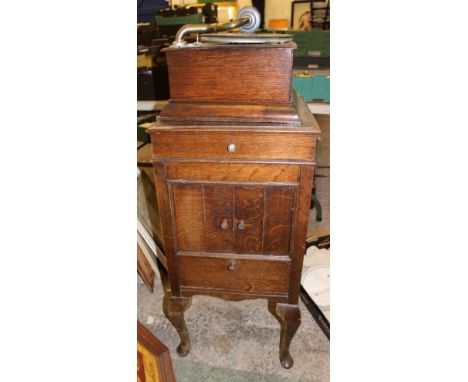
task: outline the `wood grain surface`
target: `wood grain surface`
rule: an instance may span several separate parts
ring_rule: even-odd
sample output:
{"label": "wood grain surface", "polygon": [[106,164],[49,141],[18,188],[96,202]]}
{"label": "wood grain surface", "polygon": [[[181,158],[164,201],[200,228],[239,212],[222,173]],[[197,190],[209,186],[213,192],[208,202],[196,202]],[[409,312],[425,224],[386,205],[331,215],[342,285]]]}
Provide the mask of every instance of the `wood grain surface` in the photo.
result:
{"label": "wood grain surface", "polygon": [[[183,117],[179,120],[173,118],[169,119],[163,118],[166,109],[170,108],[172,101],[161,112],[159,120],[150,124],[146,131],[149,135],[157,131],[166,130],[196,130],[200,132],[234,131],[255,132],[280,132],[297,133],[320,134],[320,127],[315,117],[310,111],[308,106],[302,97],[293,92],[293,102],[291,106],[286,104],[281,108],[288,108],[292,107],[299,117],[300,123],[276,124],[267,122],[270,117],[263,109],[260,113],[253,112],[252,108],[245,104],[228,104],[220,102],[214,103],[200,102],[199,105],[205,105],[203,112],[209,114],[216,116],[219,108],[229,107],[234,111],[233,115],[240,116],[252,115],[252,119],[243,121],[230,118],[224,121],[216,119],[212,121],[210,118],[202,119],[196,118],[187,113],[188,118]],[[185,103],[187,107],[193,107],[196,102],[176,102],[181,109]],[[273,106],[276,108],[278,104],[270,105],[270,111]],[[254,103],[249,106],[257,106]],[[262,117],[268,117],[264,121]],[[208,107],[214,110],[207,109]]]}
{"label": "wood grain surface", "polygon": [[312,189],[314,178],[314,173],[315,167],[311,165],[301,165],[301,180],[299,188],[295,210],[295,219],[292,231],[292,241],[291,245],[292,249],[291,253],[292,257],[291,272],[291,278],[289,292],[289,300],[291,304],[298,304],[300,284],[301,275],[305,250],[305,245],[308,223],[310,202],[312,195]]}
{"label": "wood grain surface", "polygon": [[[289,263],[280,261],[238,259],[233,255],[232,259],[198,256],[190,256],[179,254],[177,258],[179,266],[179,273],[182,286],[207,288],[228,289],[236,291],[279,292],[284,292],[288,290],[289,280]],[[233,265],[234,270],[229,270],[230,265]]]}
{"label": "wood grain surface", "polygon": [[[161,213],[171,290],[166,294],[164,310],[182,338],[177,352],[182,355],[188,354],[190,343],[183,315],[190,304],[190,295],[203,294],[234,300],[259,297],[268,298],[270,312],[281,322],[280,359],[283,367],[289,368],[294,364],[288,348],[300,322],[298,298],[314,172],[316,142],[320,128],[301,97],[295,96],[291,89],[292,55],[295,44],[260,46],[220,46],[203,44],[199,48],[166,48],[169,70],[171,100],[158,121],[146,131],[151,135],[153,164],[155,169],[156,186]],[[228,151],[228,145],[234,145],[236,149]]]}
{"label": "wood grain surface", "polygon": [[196,295],[206,295],[233,301],[238,301],[248,299],[256,299],[260,298],[267,299],[274,299],[278,301],[286,303],[288,300],[288,296],[287,292],[269,292],[247,291],[235,291],[231,289],[215,289],[211,288],[189,287],[182,286],[180,289],[181,291],[181,295],[185,297],[190,297]]}
{"label": "wood grain surface", "polygon": [[[232,101],[291,103],[291,86],[293,51],[292,47],[278,48],[261,47],[251,48],[246,47],[242,49],[210,49],[206,50],[198,49],[184,49],[166,50],[167,58],[171,99],[175,101],[188,100],[201,101]],[[254,65],[256,70],[251,70]]]}
{"label": "wood grain surface", "polygon": [[174,203],[178,251],[220,252],[246,254],[288,255],[290,251],[290,242],[296,187],[292,186],[235,185],[211,184],[196,184],[174,183],[172,187]]}
{"label": "wood grain surface", "polygon": [[[170,353],[166,346],[156,337],[141,323],[137,320],[137,340],[139,347],[143,347],[147,356],[154,356],[157,366],[157,370],[146,370],[143,374],[147,373],[148,377],[153,376],[157,381],[166,382],[174,382],[176,381]],[[139,366],[143,372],[144,362]],[[144,356],[140,359],[143,361]],[[146,363],[151,365],[151,362]]]}
{"label": "wood grain surface", "polygon": [[279,321],[281,329],[280,336],[280,343],[279,350],[281,363],[284,368],[289,369],[293,366],[293,359],[289,351],[290,345],[292,340],[300,325],[301,319],[300,310],[298,304],[287,304],[279,303],[269,300],[268,304],[268,308],[271,314]]}
{"label": "wood grain surface", "polygon": [[208,252],[233,252],[233,188],[229,186],[212,186],[206,185],[204,188],[205,238],[206,245],[204,249]]}
{"label": "wood grain surface", "polygon": [[[168,269],[176,271],[177,267],[175,256],[176,251],[175,246],[175,223],[173,217],[172,203],[169,191],[169,186],[166,180],[166,169],[164,163],[153,163],[155,186],[161,226],[164,238],[164,247]],[[178,295],[180,291],[177,272],[171,271],[169,274],[170,287],[174,295]]]}
{"label": "wood grain surface", "polygon": [[[236,253],[261,253],[262,238],[263,232],[264,189],[262,186],[239,186],[234,188],[234,249]],[[242,223],[246,228],[240,228]]]}
{"label": "wood grain surface", "polygon": [[177,237],[177,246],[178,250],[198,251],[203,251],[205,246],[204,239],[205,235],[204,224],[204,209],[203,190],[201,185],[189,185],[177,184],[172,187],[173,196],[174,200],[175,218]]}
{"label": "wood grain surface", "polygon": [[[153,154],[155,159],[160,158],[219,158],[234,159],[245,158],[268,159],[286,159],[313,160],[315,153],[315,135],[309,134],[292,132],[288,133],[253,133],[246,131],[215,132],[183,131],[155,131],[152,135]],[[227,146],[231,144],[236,145],[235,152],[228,152]]]}
{"label": "wood grain surface", "polygon": [[205,162],[200,163],[187,162],[183,163],[167,163],[167,175],[169,179],[208,181],[235,181],[258,182],[298,182],[300,171],[299,165],[279,164],[260,164],[238,163],[221,163],[213,162],[209,163]]}
{"label": "wood grain surface", "polygon": [[239,104],[215,102],[196,102],[198,101],[186,102],[170,100],[169,103],[160,114],[160,120],[165,122],[180,121],[184,121],[190,123],[194,121],[238,122],[247,123],[247,122],[256,123],[286,124],[296,126],[301,126],[301,121],[296,110],[291,104],[273,104],[269,105],[247,104]]}
{"label": "wood grain surface", "polygon": [[266,187],[265,194],[265,208],[264,221],[263,244],[262,254],[283,255],[289,254],[292,217],[295,198],[295,187]]}
{"label": "wood grain surface", "polygon": [[155,272],[154,271],[139,245],[137,243],[137,271],[147,287],[152,294],[154,287]]}

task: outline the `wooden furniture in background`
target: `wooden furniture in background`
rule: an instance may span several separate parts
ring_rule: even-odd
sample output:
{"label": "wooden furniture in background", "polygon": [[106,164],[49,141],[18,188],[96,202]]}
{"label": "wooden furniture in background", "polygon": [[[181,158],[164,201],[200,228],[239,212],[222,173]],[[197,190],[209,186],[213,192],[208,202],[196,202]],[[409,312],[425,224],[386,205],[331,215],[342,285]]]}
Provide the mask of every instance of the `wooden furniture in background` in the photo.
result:
{"label": "wooden furniture in background", "polygon": [[138,273],[151,293],[153,292],[154,286],[155,273],[139,245],[137,243],[137,269]]}
{"label": "wooden furniture in background", "polygon": [[323,1],[312,1],[312,28],[320,28],[324,30],[330,30],[330,0],[325,0]]}
{"label": "wooden furniture in background", "polygon": [[168,274],[161,272],[165,293],[163,310],[182,338],[176,352],[183,357],[190,351],[190,340],[183,313],[190,307],[192,295],[207,295],[232,300],[263,298],[268,300],[268,309],[280,324],[280,360],[283,367],[289,368],[294,364],[288,348],[300,324],[300,313],[298,305],[300,282],[314,173],[316,140],[320,131],[317,123],[302,99],[292,93],[291,82],[294,43],[273,45],[230,45],[202,44],[198,47],[168,48],[166,52],[169,65],[171,100],[161,114],[161,119],[146,131],[151,135],[155,181],[167,262]]}
{"label": "wooden furniture in background", "polygon": [[166,346],[159,341],[144,325],[137,321],[137,382],[174,382],[176,381],[169,351]]}

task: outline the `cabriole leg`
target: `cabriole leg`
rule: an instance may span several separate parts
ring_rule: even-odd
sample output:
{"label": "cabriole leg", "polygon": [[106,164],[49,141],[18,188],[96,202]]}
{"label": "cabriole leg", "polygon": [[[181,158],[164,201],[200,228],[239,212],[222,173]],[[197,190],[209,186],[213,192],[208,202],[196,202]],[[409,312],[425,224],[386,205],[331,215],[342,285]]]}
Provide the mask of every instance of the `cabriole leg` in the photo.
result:
{"label": "cabriole leg", "polygon": [[296,332],[300,325],[301,318],[300,317],[300,311],[298,305],[291,305],[268,300],[268,308],[270,312],[279,322],[281,327],[280,338],[280,348],[279,355],[282,366],[287,369],[291,368],[293,365],[293,359],[290,354],[289,350],[291,342]]}
{"label": "cabriole leg", "polygon": [[166,269],[158,262],[161,279],[164,291],[163,306],[163,312],[175,328],[180,336],[181,341],[177,348],[177,353],[181,356],[186,356],[190,350],[190,340],[184,317],[184,312],[191,306],[191,297],[180,297],[172,296],[168,275]]}
{"label": "cabriole leg", "polygon": [[185,356],[189,353],[190,349],[190,340],[184,317],[184,312],[190,307],[191,303],[191,297],[176,297],[166,294],[163,301],[163,309],[164,313],[169,320],[177,331],[180,337],[181,341],[177,348],[177,353],[181,356]]}

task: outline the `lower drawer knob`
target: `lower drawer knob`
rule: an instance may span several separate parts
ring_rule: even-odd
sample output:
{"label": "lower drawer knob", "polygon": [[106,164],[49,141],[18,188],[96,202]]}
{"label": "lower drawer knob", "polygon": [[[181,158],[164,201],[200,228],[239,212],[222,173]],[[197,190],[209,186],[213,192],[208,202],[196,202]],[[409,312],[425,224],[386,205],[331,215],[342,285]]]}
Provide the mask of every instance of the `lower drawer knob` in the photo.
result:
{"label": "lower drawer knob", "polygon": [[229,272],[230,271],[234,271],[235,269],[235,263],[233,262],[231,262],[228,267]]}

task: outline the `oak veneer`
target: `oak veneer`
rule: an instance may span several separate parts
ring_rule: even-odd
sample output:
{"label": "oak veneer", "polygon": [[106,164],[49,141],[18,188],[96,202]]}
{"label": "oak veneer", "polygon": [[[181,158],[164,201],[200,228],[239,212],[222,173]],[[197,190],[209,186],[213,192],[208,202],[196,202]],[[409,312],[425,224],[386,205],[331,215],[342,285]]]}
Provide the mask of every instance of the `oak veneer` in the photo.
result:
{"label": "oak veneer", "polygon": [[266,203],[265,207],[264,226],[264,233],[262,251],[264,253],[275,255],[285,255],[289,254],[291,229],[294,207],[296,192],[296,187],[270,187],[265,190],[266,193],[265,198]]}
{"label": "oak veneer", "polygon": [[196,121],[247,121],[255,123],[268,123],[296,125],[301,123],[293,103],[294,97],[291,86],[292,74],[293,50],[297,47],[293,42],[285,44],[254,44],[242,45],[202,44],[198,47],[181,49],[170,47],[163,50],[167,55],[171,101],[161,112],[160,117],[162,121],[185,121],[189,123]]}
{"label": "oak veneer", "polygon": [[[184,101],[171,101],[160,114],[160,121],[168,120],[182,122],[195,123],[201,121],[207,121],[228,122],[236,121],[258,123],[268,123],[294,125],[299,125],[300,121],[295,110],[291,105],[285,104],[274,104],[270,105],[254,104],[235,104],[223,102],[204,102],[194,101],[190,102]],[[256,90],[251,87],[253,93]]]}
{"label": "oak veneer", "polygon": [[269,182],[297,183],[299,179],[300,169],[299,165],[244,163],[238,163],[187,162],[183,163],[167,163],[167,178],[172,180],[176,179],[215,181],[233,181],[260,182],[264,183]]}
{"label": "oak veneer", "polygon": [[137,243],[137,271],[140,276],[144,282],[150,292],[153,293],[154,285],[155,273],[150,264],[139,245]]}
{"label": "oak veneer", "polygon": [[[282,44],[274,47],[262,45],[250,46],[245,46],[241,49],[224,48],[217,44],[207,44],[205,48],[199,49],[189,49],[169,48],[165,49],[168,65],[171,100],[176,101],[225,101],[238,104],[243,102],[252,103],[282,103],[289,104],[291,100],[291,83],[293,52],[294,44]],[[255,71],[251,66],[255,64]]]}
{"label": "oak veneer", "polygon": [[274,260],[239,258],[234,254],[229,257],[205,256],[189,255],[181,253],[177,256],[179,265],[179,275],[181,286],[185,287],[204,288],[238,291],[267,292],[287,293],[289,285],[290,262]]}
{"label": "oak veneer", "polygon": [[234,247],[233,238],[233,224],[233,188],[228,186],[208,185],[204,185],[204,192],[205,249],[208,252],[232,252]]}
{"label": "oak veneer", "polygon": [[[177,352],[182,355],[189,353],[190,341],[183,313],[190,305],[192,296],[200,294],[235,300],[263,298],[268,300],[268,309],[280,323],[280,361],[284,368],[292,367],[293,360],[289,352],[290,343],[300,323],[298,300],[313,178],[316,142],[320,129],[301,97],[293,96],[291,88],[292,52],[293,45],[240,48],[233,46],[167,49],[172,100],[161,114],[161,119],[147,130],[151,135],[156,190],[165,245],[168,269],[161,272],[165,287],[163,310],[182,338]],[[237,75],[236,84],[226,92],[233,81],[227,80],[226,72]],[[251,81],[246,88],[240,81]],[[221,71],[222,62],[226,63],[226,69]],[[285,113],[274,114],[281,108]]]}
{"label": "oak veneer", "polygon": [[[310,134],[300,133],[292,131],[278,133],[271,129],[263,133],[231,130],[220,132],[201,132],[194,129],[184,131],[160,131],[154,132],[153,151],[154,156],[158,158],[211,158],[216,159],[220,158],[239,159],[247,158],[266,159],[272,159],[312,160],[315,156],[315,141],[310,138]],[[236,152],[228,152],[227,147],[230,143],[236,146]]]}

